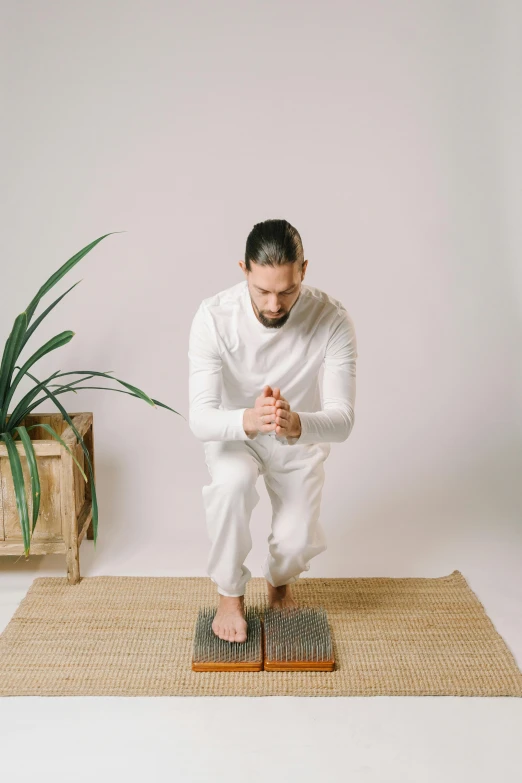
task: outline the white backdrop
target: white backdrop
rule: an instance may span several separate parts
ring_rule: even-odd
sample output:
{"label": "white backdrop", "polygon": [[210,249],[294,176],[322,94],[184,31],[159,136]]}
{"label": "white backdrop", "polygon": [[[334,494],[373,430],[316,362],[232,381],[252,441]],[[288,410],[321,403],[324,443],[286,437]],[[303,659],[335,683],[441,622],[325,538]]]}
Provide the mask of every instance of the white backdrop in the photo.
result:
{"label": "white backdrop", "polygon": [[[308,576],[440,576],[459,568],[468,578],[520,580],[521,528],[521,209],[520,4],[513,2],[262,2],[59,2],[2,4],[2,302],[0,320],[2,348],[13,322],[49,275],[80,248],[108,231],[125,231],[106,238],[47,297],[37,314],[75,281],[84,279],[54,310],[24,349],[24,359],[54,334],[72,328],[74,340],[37,364],[33,371],[42,379],[57,369],[107,370],[188,416],[188,336],[191,319],[201,299],[244,279],[238,264],[251,226],[270,217],[286,218],[300,231],[309,263],[305,282],[339,297],[353,317],[358,339],[357,394],[354,431],[346,442],[331,446],[321,513],[330,548],[313,561]],[[69,411],[94,411],[99,523],[97,552],[89,541],[81,545],[81,574],[206,575],[207,542],[201,488],[210,481],[201,446],[182,417],[120,393],[88,390],[59,398]],[[271,517],[270,500],[260,477],[260,501],[252,516],[253,548],[246,563],[260,577]],[[0,569],[65,573],[64,557],[0,558]]]}

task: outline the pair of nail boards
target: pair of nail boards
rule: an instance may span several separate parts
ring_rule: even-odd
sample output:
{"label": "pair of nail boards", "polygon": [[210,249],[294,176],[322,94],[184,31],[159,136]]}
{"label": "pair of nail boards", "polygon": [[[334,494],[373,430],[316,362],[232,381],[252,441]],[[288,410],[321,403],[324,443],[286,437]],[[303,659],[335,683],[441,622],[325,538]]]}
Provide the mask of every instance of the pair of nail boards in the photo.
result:
{"label": "pair of nail boards", "polygon": [[333,671],[335,664],[333,653],[331,635],[326,612],[323,607],[264,608],[262,621],[260,608],[254,606],[246,607],[247,639],[243,642],[230,642],[219,638],[211,628],[217,610],[215,606],[200,608],[195,628],[192,667],[195,671]]}

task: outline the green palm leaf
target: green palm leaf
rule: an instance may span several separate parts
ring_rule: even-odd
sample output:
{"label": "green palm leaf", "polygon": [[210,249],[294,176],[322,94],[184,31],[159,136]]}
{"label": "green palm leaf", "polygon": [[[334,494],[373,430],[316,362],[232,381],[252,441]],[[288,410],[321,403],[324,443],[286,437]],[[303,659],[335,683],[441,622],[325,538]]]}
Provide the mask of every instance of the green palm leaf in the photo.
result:
{"label": "green palm leaf", "polygon": [[[5,431],[13,431],[20,421],[24,419],[26,414],[24,412],[31,401],[41,388],[43,388],[43,384],[39,384],[27,392],[18,403],[10,415],[9,420],[6,424]],[[59,371],[55,371],[47,380],[51,380],[59,375]]]}
{"label": "green palm leaf", "polygon": [[28,369],[43,356],[67,343],[71,340],[75,333],[70,330],[66,330],[50,339],[33,354],[31,356],[20,369],[14,379],[10,384],[9,389],[3,401],[2,407],[0,411],[0,429],[4,432],[6,425],[6,416],[8,411],[8,407],[16,388],[26,373]]}
{"label": "green palm leaf", "polygon": [[34,532],[39,512],[41,498],[40,493],[41,490],[36,457],[34,450],[33,444],[29,436],[25,426],[20,426],[16,428],[19,434],[24,447],[28,463],[31,478],[32,496],[32,534]]}
{"label": "green palm leaf", "polygon": [[24,337],[20,345],[19,354],[25,345],[28,340],[39,325],[52,309],[60,302],[62,298],[72,290],[78,283],[83,281],[81,280],[74,284],[51,304],[36,320],[29,329],[27,329]]}
{"label": "green palm leaf", "polygon": [[30,542],[30,535],[28,509],[23,473],[20,458],[17,447],[10,433],[4,432],[0,432],[0,437],[6,442],[15,492],[16,501],[21,524],[24,546],[24,551],[27,558],[29,554]]}
{"label": "green palm leaf", "polygon": [[[23,312],[17,316],[9,336],[5,343],[0,370],[0,412],[4,407],[4,402],[6,393],[11,383],[13,368],[19,353],[19,347],[24,336],[28,322],[27,317],[27,313]],[[0,429],[3,429],[2,422],[0,422]],[[6,422],[3,422],[4,427]]]}
{"label": "green palm leaf", "polygon": [[[80,386],[79,389],[99,389],[112,391],[129,395],[141,399],[139,396],[133,393],[122,390],[109,387],[87,386]],[[77,393],[77,389],[69,387],[71,386],[62,387],[57,384],[52,384],[49,386],[59,386],[59,390],[54,393],[57,394],[62,394],[71,391]],[[179,413],[165,404],[153,398],[151,398],[156,406],[162,407],[175,413]],[[33,409],[45,401],[46,397],[43,397],[38,400],[27,410],[26,415]],[[180,415],[186,420],[182,414],[178,414]]]}
{"label": "green palm leaf", "polygon": [[[0,410],[3,411],[4,419],[0,421],[0,429],[5,428],[5,417],[8,407],[5,402],[6,391],[10,388],[14,365],[30,334],[26,337],[27,329],[35,310],[43,296],[92,249],[106,237],[113,233],[122,233],[120,232],[110,232],[90,243],[64,263],[41,287],[24,312],[18,315],[15,321],[10,335],[5,344],[0,369]],[[39,318],[39,323],[52,307]]]}
{"label": "green palm leaf", "polygon": [[[42,427],[51,434],[51,436],[61,443],[61,444],[70,454],[73,459],[76,463],[86,483],[87,481],[87,477],[81,465],[77,459],[74,454],[57,432],[50,425],[46,423],[39,423],[26,427],[28,431],[37,427]],[[21,429],[20,427],[16,427],[17,430]]]}
{"label": "green palm leaf", "polygon": [[[41,382],[27,393],[24,398],[20,401],[11,415],[6,427],[7,431],[12,431],[20,421],[24,419],[32,410],[45,401],[46,397],[41,397],[26,408],[27,404],[38,391],[44,388],[48,381],[56,377],[62,377],[68,375],[79,374],[91,377],[98,376],[107,378],[112,381],[116,381],[138,392],[131,395],[142,399],[150,400],[152,405],[162,407],[180,415],[186,420],[184,416],[169,406],[159,401],[149,397],[142,391],[133,386],[118,379],[106,372],[90,371],[72,371],[61,373],[54,373],[45,381]],[[65,385],[58,385],[60,391],[55,393],[62,393],[67,390],[76,391],[74,385],[82,383],[87,378],[78,380]],[[77,388],[82,388],[105,389],[115,391],[122,393],[130,393],[108,387],[94,387],[78,386]],[[56,384],[48,384],[51,386]]]}
{"label": "green palm leaf", "polygon": [[109,232],[90,243],[74,255],[67,261],[52,275],[48,279],[41,287],[26,309],[28,324],[30,322],[35,310],[43,296],[88,253],[100,242],[109,235],[123,232]]}

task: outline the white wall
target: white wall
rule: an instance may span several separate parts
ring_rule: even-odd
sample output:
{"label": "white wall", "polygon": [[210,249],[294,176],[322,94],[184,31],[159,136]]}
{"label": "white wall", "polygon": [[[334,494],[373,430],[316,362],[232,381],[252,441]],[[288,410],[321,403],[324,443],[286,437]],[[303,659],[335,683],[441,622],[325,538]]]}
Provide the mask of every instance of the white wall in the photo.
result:
{"label": "white wall", "polygon": [[[53,334],[72,328],[75,339],[33,368],[41,379],[58,369],[110,370],[188,417],[188,331],[200,300],[243,279],[239,264],[251,226],[269,217],[284,217],[300,230],[309,264],[305,281],[340,298],[354,318],[358,340],[356,423],[348,442],[331,446],[321,512],[330,548],[313,562],[308,576],[443,575],[457,568],[469,576],[519,562],[521,549],[521,229],[520,3],[514,2],[413,1],[309,2],[73,2],[5,2],[2,14],[2,295],[0,333],[2,347],[13,322],[49,275],[84,245],[108,231],[125,231],[106,238],[49,294],[39,312],[76,280],[84,279],[53,311],[25,349],[24,359]],[[69,411],[93,410],[100,514],[98,548],[82,544],[82,574],[143,574],[206,575],[207,542],[201,488],[210,481],[201,447],[183,418],[123,394],[89,390],[60,396]],[[272,511],[262,478],[258,480],[261,499],[252,516],[254,546],[246,563],[260,577]],[[47,568],[48,558],[35,558],[15,568]]]}

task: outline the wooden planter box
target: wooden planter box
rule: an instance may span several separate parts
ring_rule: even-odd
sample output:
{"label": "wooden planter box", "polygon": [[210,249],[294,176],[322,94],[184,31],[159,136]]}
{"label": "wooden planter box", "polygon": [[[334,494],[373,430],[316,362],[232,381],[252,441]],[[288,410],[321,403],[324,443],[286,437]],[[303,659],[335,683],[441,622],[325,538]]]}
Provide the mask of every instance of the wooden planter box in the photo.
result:
{"label": "wooden planter box", "polygon": [[[86,483],[76,464],[67,450],[43,428],[36,428],[28,433],[33,443],[41,485],[41,496],[39,514],[31,542],[29,553],[38,555],[62,553],[66,555],[68,583],[73,584],[80,582],[79,547],[83,537],[93,539],[92,518],[92,503],[89,470],[82,447],[77,441],[73,431],[60,412],[48,414],[44,413],[29,414],[21,423],[26,426],[41,423],[49,424],[67,444],[82,467],[88,479]],[[4,441],[0,440],[0,555],[24,555],[24,547],[7,447]],[[83,440],[88,451],[96,481],[93,432],[93,412],[68,413]],[[17,439],[16,444],[20,456],[26,490],[30,523],[32,526],[32,494],[29,467],[22,442]]]}

